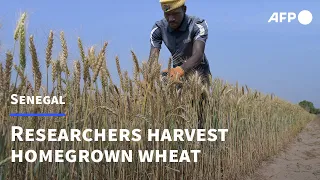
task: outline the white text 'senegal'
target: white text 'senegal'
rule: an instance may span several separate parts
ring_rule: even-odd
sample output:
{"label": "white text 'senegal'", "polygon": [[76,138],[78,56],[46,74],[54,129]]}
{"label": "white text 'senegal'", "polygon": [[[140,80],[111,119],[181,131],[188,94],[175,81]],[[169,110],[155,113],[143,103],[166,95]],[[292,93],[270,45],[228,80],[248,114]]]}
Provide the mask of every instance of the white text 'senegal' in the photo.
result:
{"label": "white text 'senegal'", "polygon": [[53,97],[47,96],[20,96],[16,94],[12,94],[11,97],[11,104],[46,104],[46,105],[59,104],[57,105],[65,104],[65,103],[62,96],[51,96]]}

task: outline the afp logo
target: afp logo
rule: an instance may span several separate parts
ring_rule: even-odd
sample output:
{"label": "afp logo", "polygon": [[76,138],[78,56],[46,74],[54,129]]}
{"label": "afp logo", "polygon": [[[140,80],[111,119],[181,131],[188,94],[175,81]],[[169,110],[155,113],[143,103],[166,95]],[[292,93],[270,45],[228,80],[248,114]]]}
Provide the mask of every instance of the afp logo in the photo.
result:
{"label": "afp logo", "polygon": [[268,21],[268,23],[278,23],[287,22],[289,23],[294,20],[298,17],[298,21],[303,25],[307,25],[311,23],[313,18],[312,14],[310,11],[306,10],[302,10],[297,17],[296,13],[292,12],[274,12],[271,16]]}

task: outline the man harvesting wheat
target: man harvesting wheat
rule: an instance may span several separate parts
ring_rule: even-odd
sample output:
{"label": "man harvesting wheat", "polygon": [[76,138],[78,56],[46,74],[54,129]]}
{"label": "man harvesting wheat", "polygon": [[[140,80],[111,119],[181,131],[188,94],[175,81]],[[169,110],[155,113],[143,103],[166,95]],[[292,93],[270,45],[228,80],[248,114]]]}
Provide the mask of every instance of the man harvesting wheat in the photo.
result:
{"label": "man harvesting wheat", "polygon": [[208,27],[205,20],[194,16],[188,16],[186,13],[187,8],[185,4],[185,0],[160,0],[161,7],[164,12],[164,18],[154,24],[150,34],[150,40],[151,46],[150,55],[154,55],[158,56],[163,41],[171,53],[173,58],[173,66],[168,73],[171,79],[172,78],[178,79],[188,74],[191,74],[197,71],[202,78],[206,81],[208,80],[208,76],[211,75],[208,61],[204,52],[206,41],[208,37]]}
{"label": "man harvesting wheat", "polygon": [[[168,72],[169,77],[174,80],[179,79],[184,76],[192,74],[196,72],[200,75],[204,83],[208,83],[209,77],[211,74],[208,61],[204,52],[206,41],[208,37],[208,26],[205,20],[194,16],[188,16],[186,13],[187,8],[185,4],[185,0],[160,0],[161,7],[164,12],[164,18],[153,25],[150,35],[150,41],[151,45],[150,56],[154,56],[158,57],[161,47],[163,41],[171,53],[173,58],[173,68],[170,68],[170,71],[164,69],[164,72]],[[200,102],[200,109],[198,113],[198,128],[203,128],[203,120],[204,122],[202,102],[204,98]]]}

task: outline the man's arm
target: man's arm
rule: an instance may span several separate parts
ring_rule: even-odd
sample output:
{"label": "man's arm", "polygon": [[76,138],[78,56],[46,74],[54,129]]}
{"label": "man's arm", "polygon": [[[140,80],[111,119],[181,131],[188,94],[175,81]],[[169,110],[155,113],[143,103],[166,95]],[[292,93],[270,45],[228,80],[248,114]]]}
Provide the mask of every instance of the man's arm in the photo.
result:
{"label": "man's arm", "polygon": [[208,28],[207,24],[205,20],[200,20],[196,23],[195,32],[195,36],[194,40],[192,56],[184,63],[181,66],[182,69],[186,72],[200,64],[203,58],[205,49],[205,45],[208,38]]}
{"label": "man's arm", "polygon": [[150,42],[151,46],[150,50],[149,59],[152,57],[158,57],[158,55],[159,55],[162,43],[162,36],[160,27],[156,26],[158,25],[156,23],[152,28],[150,35]]}
{"label": "man's arm", "polygon": [[191,69],[199,65],[201,62],[203,58],[204,54],[205,47],[205,43],[202,41],[196,40],[193,45],[193,49],[192,56],[185,62],[181,65],[181,68],[186,72],[187,72]]}
{"label": "man's arm", "polygon": [[150,50],[149,59],[153,57],[158,57],[160,53],[160,48],[151,47]]}

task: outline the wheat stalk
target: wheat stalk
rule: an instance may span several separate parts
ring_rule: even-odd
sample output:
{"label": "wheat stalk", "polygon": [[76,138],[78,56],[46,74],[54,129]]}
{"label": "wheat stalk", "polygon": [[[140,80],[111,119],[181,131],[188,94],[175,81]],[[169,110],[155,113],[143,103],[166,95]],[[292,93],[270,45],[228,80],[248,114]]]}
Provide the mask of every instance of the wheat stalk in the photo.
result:
{"label": "wheat stalk", "polygon": [[63,70],[68,76],[70,72],[69,72],[67,64],[68,52],[67,43],[65,39],[64,33],[62,30],[60,33],[60,38],[62,50],[61,56],[60,57],[62,71]]}
{"label": "wheat stalk", "polygon": [[134,80],[137,84],[139,76],[140,72],[140,69],[138,60],[136,55],[131,49],[132,58],[133,56],[134,65],[135,69],[134,67]]}
{"label": "wheat stalk", "polygon": [[51,60],[51,64],[52,70],[51,75],[53,84],[55,82],[57,73],[57,65],[58,61],[56,60]]}
{"label": "wheat stalk", "polygon": [[20,68],[21,66],[23,73],[26,67],[26,51],[25,44],[26,40],[25,37],[26,39],[25,30],[25,26],[24,22],[21,22],[19,34],[20,40]]}
{"label": "wheat stalk", "polygon": [[51,30],[48,37],[46,51],[46,67],[49,68],[52,57],[52,51],[54,40],[53,35],[54,35],[52,30]]}
{"label": "wheat stalk", "polygon": [[109,43],[105,42],[103,48],[102,47],[101,51],[98,56],[98,63],[95,70],[93,78],[93,82],[95,83],[98,76],[101,68],[103,64],[103,63],[105,60],[105,56],[106,48],[108,44]]}
{"label": "wheat stalk", "polygon": [[21,79],[21,82],[18,88],[18,92],[22,92],[21,91],[26,84],[26,80],[28,79],[24,76],[24,72],[20,69],[22,68],[20,68],[16,65],[14,65],[14,68],[17,72]]}
{"label": "wheat stalk", "polygon": [[47,90],[48,92],[49,84],[49,70],[50,64],[52,60],[52,50],[54,41],[53,36],[54,35],[52,30],[51,30],[48,37],[46,51],[46,70],[47,86]]}
{"label": "wheat stalk", "polygon": [[14,40],[16,41],[18,39],[21,28],[20,30],[21,27],[21,23],[22,25],[25,21],[27,14],[24,12],[20,17],[20,18],[17,23],[16,28],[14,32]]}
{"label": "wheat stalk", "polygon": [[5,68],[4,89],[7,92],[9,92],[10,84],[11,74],[13,63],[13,56],[11,52],[7,52],[6,55],[6,63]]}
{"label": "wheat stalk", "polygon": [[93,71],[96,71],[97,66],[99,62],[98,62],[97,58],[96,60],[95,48],[96,47],[92,46],[88,49],[88,55],[89,63]]}
{"label": "wheat stalk", "polygon": [[120,79],[120,83],[122,90],[124,87],[124,83],[123,80],[124,82],[123,78],[120,65],[119,58],[120,57],[116,56],[116,61],[117,71]]}
{"label": "wheat stalk", "polygon": [[78,93],[78,97],[80,94],[80,88],[81,72],[81,66],[79,61],[74,61],[74,81],[77,93]]}
{"label": "wheat stalk", "polygon": [[31,35],[29,39],[29,49],[31,54],[32,62],[32,68],[34,80],[35,86],[34,85],[34,90],[36,93],[39,92],[40,87],[41,85],[42,77],[40,69],[40,67],[37,55],[36,48],[35,48],[33,35]]}
{"label": "wheat stalk", "polygon": [[0,91],[1,93],[4,89],[4,75],[5,75],[2,64],[0,61]]}

